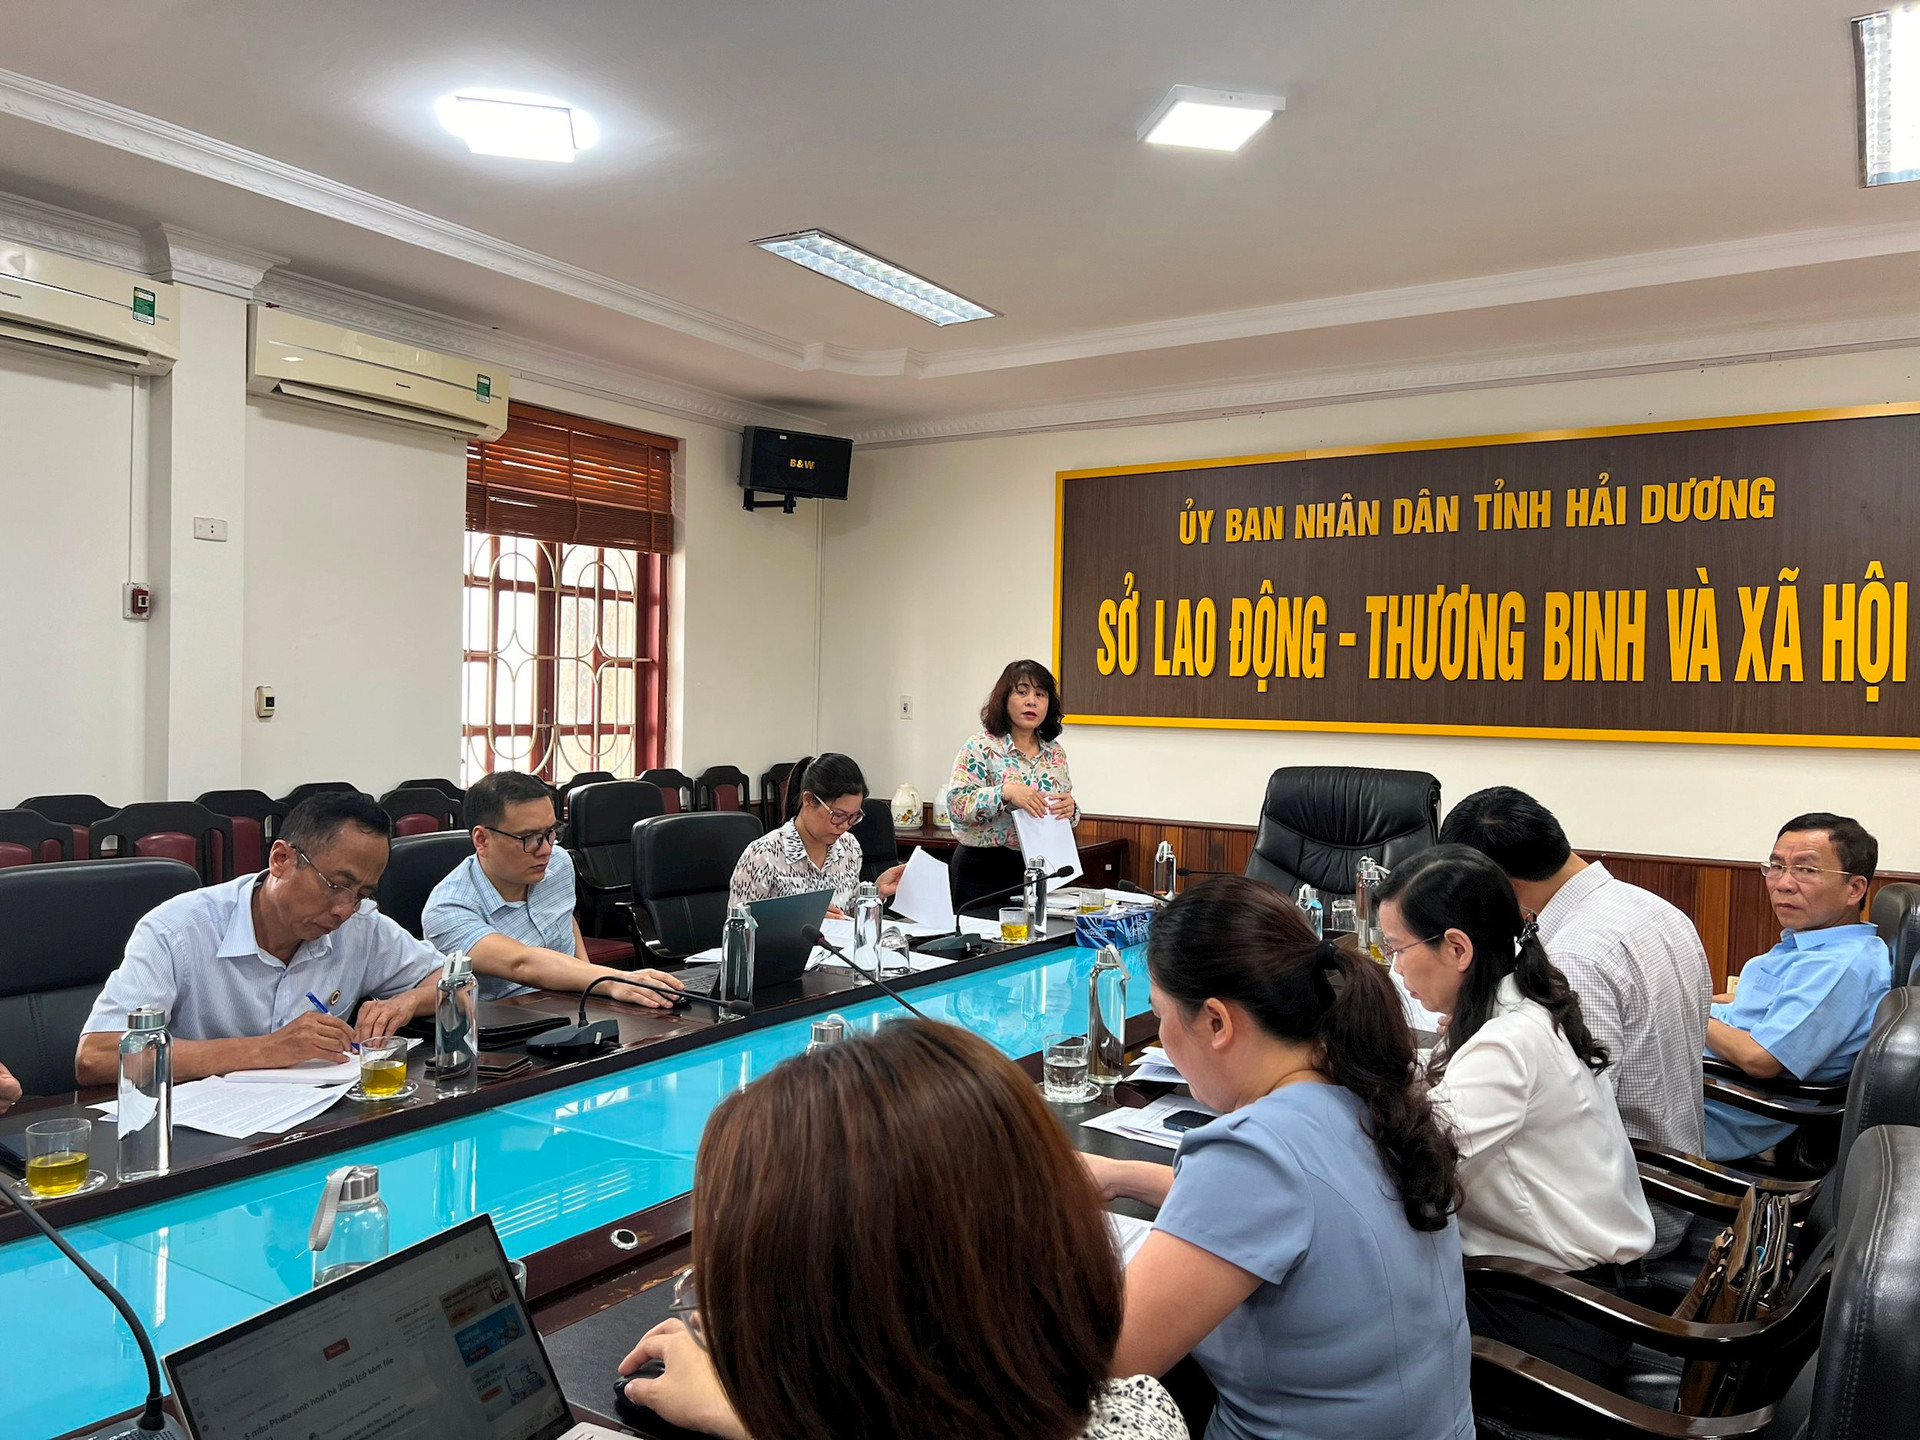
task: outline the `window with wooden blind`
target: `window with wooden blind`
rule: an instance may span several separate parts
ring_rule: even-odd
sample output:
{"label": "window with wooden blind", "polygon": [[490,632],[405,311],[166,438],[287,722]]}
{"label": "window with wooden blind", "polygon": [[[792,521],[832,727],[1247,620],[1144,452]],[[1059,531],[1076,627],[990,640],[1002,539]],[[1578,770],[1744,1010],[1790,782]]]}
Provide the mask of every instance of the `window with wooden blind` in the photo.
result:
{"label": "window with wooden blind", "polygon": [[503,436],[468,446],[462,783],[503,768],[529,771],[557,783],[589,769],[630,777],[662,765],[666,717],[667,572],[673,541],[673,468],[676,440],[515,403]]}

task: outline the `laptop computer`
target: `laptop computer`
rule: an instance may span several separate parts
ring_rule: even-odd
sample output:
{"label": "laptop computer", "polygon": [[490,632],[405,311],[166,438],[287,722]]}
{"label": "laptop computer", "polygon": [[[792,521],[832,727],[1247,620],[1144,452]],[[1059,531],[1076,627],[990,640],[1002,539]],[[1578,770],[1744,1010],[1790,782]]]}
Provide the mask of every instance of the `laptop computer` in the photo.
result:
{"label": "laptop computer", "polygon": [[302,1440],[447,1440],[618,1440],[618,1432],[574,1419],[540,1336],[528,1316],[489,1216],[484,1214],[165,1357],[171,1388],[193,1440],[254,1440],[295,1435]]}
{"label": "laptop computer", "polygon": [[[805,929],[821,927],[833,897],[831,889],[822,890],[750,903],[748,907],[756,922],[754,980],[754,992],[798,980],[803,975],[814,948],[804,936]],[[718,993],[719,965],[692,965],[676,973],[684,986],[711,995]]]}

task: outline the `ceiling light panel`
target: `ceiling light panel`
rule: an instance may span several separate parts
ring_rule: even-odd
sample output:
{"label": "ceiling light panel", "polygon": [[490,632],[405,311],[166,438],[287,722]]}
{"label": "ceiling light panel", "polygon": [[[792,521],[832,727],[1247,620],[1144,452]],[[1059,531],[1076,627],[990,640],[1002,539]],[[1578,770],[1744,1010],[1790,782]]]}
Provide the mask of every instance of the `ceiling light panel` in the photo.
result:
{"label": "ceiling light panel", "polygon": [[852,246],[822,230],[812,230],[755,240],[754,245],[940,326],[993,317],[996,313],[917,275]]}
{"label": "ceiling light panel", "polygon": [[1257,92],[1213,90],[1175,84],[1139,127],[1138,138],[1145,143],[1235,152],[1285,106],[1284,96]]}
{"label": "ceiling light panel", "polygon": [[596,128],[587,114],[562,102],[539,97],[508,95],[495,92],[462,92],[439,101],[436,110],[444,127],[464,139],[474,154],[572,164],[577,151],[590,148],[598,137]]}
{"label": "ceiling light panel", "polygon": [[1863,185],[1871,186],[1920,180],[1920,7],[1907,6],[1862,17],[1853,21],[1859,96],[1859,127]]}

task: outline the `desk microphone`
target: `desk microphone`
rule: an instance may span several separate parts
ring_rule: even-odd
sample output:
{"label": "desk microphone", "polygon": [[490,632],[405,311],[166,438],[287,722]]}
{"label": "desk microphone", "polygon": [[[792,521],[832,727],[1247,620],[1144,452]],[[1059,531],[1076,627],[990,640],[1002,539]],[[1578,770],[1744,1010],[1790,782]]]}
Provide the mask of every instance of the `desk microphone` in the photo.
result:
{"label": "desk microphone", "polygon": [[1143,896],[1162,906],[1169,903],[1166,898],[1146,888],[1128,880],[1122,879],[1115,882],[1113,888],[1121,892]]}
{"label": "desk microphone", "polygon": [[580,993],[579,1009],[575,1023],[546,1031],[526,1043],[528,1053],[544,1058],[567,1061],[589,1058],[619,1043],[619,1022],[609,1019],[588,1023],[586,1016],[587,998],[597,987],[610,984],[625,984],[655,992],[679,1001],[701,1001],[729,1013],[750,1015],[753,1007],[746,1001],[721,1001],[686,990],[673,990],[621,975],[596,976]]}
{"label": "desk microphone", "polygon": [[0,1184],[0,1191],[113,1305],[134,1335],[146,1367],[149,1386],[140,1417],[127,1429],[121,1421],[92,1432],[91,1440],[139,1440],[143,1437],[167,1437],[171,1440],[182,1440],[183,1433],[163,1411],[159,1366],[150,1338],[133,1309],[116,1288],[94,1269],[42,1215],[10,1186]]}
{"label": "desk microphone", "polygon": [[874,971],[867,970],[854,961],[839,947],[827,939],[816,926],[808,926],[802,932],[802,938],[811,944],[827,950],[839,958],[858,974],[871,981],[915,1017],[925,1020],[929,1019]]}

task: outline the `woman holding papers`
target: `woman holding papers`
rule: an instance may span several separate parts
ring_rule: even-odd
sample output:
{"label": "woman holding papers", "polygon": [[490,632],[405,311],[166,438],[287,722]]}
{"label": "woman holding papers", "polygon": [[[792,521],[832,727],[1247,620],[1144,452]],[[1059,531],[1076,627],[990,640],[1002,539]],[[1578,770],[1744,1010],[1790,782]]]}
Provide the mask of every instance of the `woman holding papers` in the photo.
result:
{"label": "woman holding papers", "polygon": [[[862,849],[852,830],[860,819],[868,788],[858,765],[847,755],[827,752],[814,759],[802,775],[800,805],[792,820],[750,844],[737,863],[730,882],[729,905],[735,905],[831,889],[834,896],[828,913],[831,918],[844,918],[851,909],[853,893],[860,880]],[[883,899],[892,897],[905,867],[896,865],[879,876],[876,883]]]}
{"label": "woman holding papers", "polygon": [[800,1440],[914,1436],[916,1440],[1185,1440],[1189,1433],[1166,1391],[1150,1376],[1109,1380],[1120,1320],[1121,1270],[1098,1199],[1058,1122],[1027,1077],[985,1040],[949,1025],[909,1020],[791,1059],[724,1101],[710,1117],[696,1160],[692,1270],[676,1289],[675,1315],[646,1334],[619,1368],[627,1376],[658,1360],[662,1374],[628,1381],[626,1395],[674,1424],[723,1437]]}
{"label": "woman holding papers", "polygon": [[1414,1078],[1414,1047],[1398,995],[1383,968],[1330,940],[1318,940],[1284,894],[1236,876],[1192,887],[1158,913],[1149,940],[1150,999],[1168,1057],[1218,1118],[1185,1132],[1173,1166],[1082,1156],[1104,1194],[1160,1206],[1155,1225],[1126,1270],[1125,1318],[1111,1373],[1161,1373],[1190,1351],[1219,1391],[1207,1440],[1471,1440],[1470,1355],[1459,1233],[1454,1221],[1456,1153]]}
{"label": "woman holding papers", "polygon": [[1006,666],[981,711],[981,730],[967,741],[956,758],[946,795],[957,845],[952,868],[955,907],[1020,884],[1023,868],[1021,845],[1014,817],[1019,812],[1038,818],[1057,817],[1077,826],[1079,817],[1060,735],[1063,709],[1056,681],[1048,668],[1034,660],[1018,660]]}
{"label": "woman holding papers", "polygon": [[[1610,1059],[1585,1028],[1580,1003],[1540,943],[1536,924],[1524,916],[1505,872],[1478,850],[1450,844],[1425,850],[1396,867],[1379,892],[1382,945],[1413,996],[1450,1018],[1428,1068],[1435,1107],[1459,1139],[1463,1192],[1459,1223],[1466,1254],[1502,1256],[1541,1265],[1617,1292],[1630,1285],[1656,1234],[1625,1129],[1604,1071]],[[1598,1380],[1626,1357],[1629,1342],[1569,1318],[1519,1292],[1474,1289],[1468,1300],[1473,1333],[1510,1343],[1542,1359]]]}

